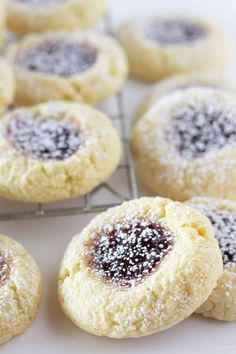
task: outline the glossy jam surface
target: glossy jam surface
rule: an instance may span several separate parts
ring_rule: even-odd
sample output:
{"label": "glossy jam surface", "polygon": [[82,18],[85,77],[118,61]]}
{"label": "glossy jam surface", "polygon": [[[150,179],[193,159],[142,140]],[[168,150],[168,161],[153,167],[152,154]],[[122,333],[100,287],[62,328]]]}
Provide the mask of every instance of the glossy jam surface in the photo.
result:
{"label": "glossy jam surface", "polygon": [[62,4],[66,2],[68,0],[15,0],[15,1],[31,7],[39,8],[44,7],[56,5]]}
{"label": "glossy jam surface", "polygon": [[28,70],[42,73],[55,75],[65,77],[69,77],[73,75],[79,74],[91,68],[96,61],[97,53],[95,49],[88,45],[82,44],[79,40],[71,39],[64,39],[60,39],[50,40],[46,40],[40,44],[35,46],[29,47],[27,51],[19,53],[15,63],[23,68]]}
{"label": "glossy jam surface", "polygon": [[206,31],[201,25],[201,24],[190,21],[184,20],[163,20],[159,20],[153,21],[149,24],[148,29],[146,33],[147,37],[162,44],[162,45],[181,44],[190,43],[202,39],[206,35]]}
{"label": "glossy jam surface", "polygon": [[7,137],[17,150],[21,151],[22,153],[26,153],[40,160],[63,160],[70,157],[73,154],[79,149],[82,143],[82,135],[75,126],[64,121],[49,119],[45,119],[38,117],[34,118],[25,116],[23,117],[11,119],[7,127]]}
{"label": "glossy jam surface", "polygon": [[10,265],[6,258],[0,253],[0,286],[1,286],[5,285],[9,278],[10,272]]}
{"label": "glossy jam surface", "polygon": [[171,126],[167,134],[168,141],[175,147],[181,156],[187,159],[192,159],[200,157],[205,154],[214,151],[220,150],[230,144],[236,143],[236,119],[232,119],[232,114],[226,110],[224,111],[213,108],[209,105],[209,107],[192,107],[184,108],[175,116],[173,118],[171,122]]}
{"label": "glossy jam surface", "polygon": [[159,223],[142,220],[129,220],[113,225],[108,225],[100,232],[96,235],[89,249],[89,263],[93,272],[118,285],[128,287],[138,284],[146,277],[156,270],[158,265],[173,247],[174,238],[172,233]]}

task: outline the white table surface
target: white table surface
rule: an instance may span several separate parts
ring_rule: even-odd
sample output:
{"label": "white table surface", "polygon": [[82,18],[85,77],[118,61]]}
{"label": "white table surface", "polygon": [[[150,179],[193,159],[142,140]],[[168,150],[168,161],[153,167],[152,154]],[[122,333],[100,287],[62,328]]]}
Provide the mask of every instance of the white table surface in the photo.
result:
{"label": "white table surface", "polygon": [[[65,248],[72,236],[76,233],[91,220],[92,215],[72,216],[29,221],[0,222],[0,232],[13,237],[24,245],[33,255],[38,263],[42,273],[43,281],[43,292],[42,305],[35,321],[24,333],[0,347],[0,352],[6,354],[20,353],[25,354],[67,354],[73,354],[77,353],[86,354],[94,353],[103,354],[133,353],[137,354],[164,353],[186,353],[229,354],[236,353],[236,323],[226,323],[204,319],[199,316],[192,316],[183,322],[164,332],[140,339],[120,340],[114,340],[92,336],[78,329],[65,317],[61,310],[57,299],[56,286],[58,267]],[[236,81],[236,68],[235,64],[236,54],[236,0],[125,0],[110,0],[110,6],[113,22],[117,25],[126,18],[130,17],[156,13],[182,13],[200,16],[211,19],[224,28],[234,43],[234,51],[227,75]],[[139,82],[129,81],[124,89],[125,99],[125,108],[127,120],[131,118],[141,95],[146,91],[148,86]],[[19,210],[30,208],[29,206],[0,199],[0,211]],[[121,188],[125,188],[122,176],[117,176],[116,181]],[[68,205],[67,203],[58,203],[54,206]],[[72,201],[72,206],[77,202]]]}

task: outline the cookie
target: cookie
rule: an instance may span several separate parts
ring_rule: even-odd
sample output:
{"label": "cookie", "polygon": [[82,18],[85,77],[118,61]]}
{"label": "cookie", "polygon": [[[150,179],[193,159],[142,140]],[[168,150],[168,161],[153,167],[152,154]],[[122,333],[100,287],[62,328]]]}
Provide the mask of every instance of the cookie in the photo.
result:
{"label": "cookie", "polygon": [[23,332],[31,323],[35,317],[40,305],[41,291],[41,276],[38,268],[32,256],[16,241],[4,235],[0,235],[0,344]]}
{"label": "cookie", "polygon": [[82,329],[96,335],[117,338],[140,337],[164,330],[181,321],[195,311],[210,294],[222,272],[222,261],[219,248],[214,237],[212,226],[207,218],[199,212],[180,203],[157,197],[155,198],[142,198],[124,203],[95,217],[85,229],[74,237],[68,246],[61,264],[58,286],[59,299],[63,310],[72,321]]}
{"label": "cookie", "polygon": [[91,104],[95,104],[111,96],[119,90],[126,79],[127,73],[127,62],[125,54],[119,44],[114,40],[106,35],[75,31],[77,32],[57,32],[45,34],[29,35],[18,44],[14,44],[10,46],[7,52],[7,56],[14,66],[16,77],[16,103],[20,105],[30,105],[51,100],[63,100],[81,102],[85,102]]}
{"label": "cookie", "polygon": [[2,114],[8,106],[12,104],[14,100],[15,92],[15,83],[14,74],[12,69],[8,62],[4,59],[0,57],[0,114]]}
{"label": "cookie", "polygon": [[218,69],[223,68],[229,57],[229,44],[228,40],[222,32],[214,25],[200,19],[185,17],[170,16],[168,17],[154,17],[147,19],[134,20],[124,24],[118,31],[117,36],[126,51],[129,60],[131,73],[136,76],[144,80],[155,81],[172,74],[197,70],[201,71]]}
{"label": "cookie", "polygon": [[18,108],[3,116],[0,122],[0,149],[1,153],[0,164],[0,195],[9,198],[29,202],[47,202],[65,199],[86,194],[107,179],[115,170],[119,162],[121,154],[121,144],[120,139],[111,122],[103,113],[87,105],[64,102],[50,102],[45,104],[37,105],[30,108]]}
{"label": "cookie", "polygon": [[6,19],[6,0],[1,0],[0,5],[0,48],[3,47],[5,39],[5,35]]}
{"label": "cookie", "polygon": [[202,314],[207,317],[215,318],[219,320],[230,321],[236,320],[236,204],[235,202],[223,199],[209,198],[204,197],[200,198],[196,197],[186,202],[187,204],[199,210],[207,216],[213,224],[215,231],[215,235],[220,247],[224,266],[223,273],[217,283],[217,287],[213,291],[206,302],[197,310],[197,313]]}
{"label": "cookie", "polygon": [[106,0],[27,0],[8,0],[8,25],[11,30],[19,34],[24,35],[30,32],[44,32],[54,30],[66,29],[70,30],[80,28],[84,28],[95,24],[105,13],[107,2]]}
{"label": "cookie", "polygon": [[176,90],[185,90],[192,87],[203,87],[224,89],[229,91],[236,92],[236,86],[231,82],[222,76],[215,73],[210,73],[195,72],[187,74],[179,74],[171,76],[156,83],[152,87],[144,98],[141,102],[136,113],[136,119],[138,119],[158,100],[164,96]]}
{"label": "cookie", "polygon": [[236,199],[236,106],[235,95],[218,89],[202,88],[191,88],[187,90],[180,90],[165,96],[154,104],[134,126],[133,133],[133,150],[139,176],[147,187],[156,194],[182,201],[200,195],[232,199]]}

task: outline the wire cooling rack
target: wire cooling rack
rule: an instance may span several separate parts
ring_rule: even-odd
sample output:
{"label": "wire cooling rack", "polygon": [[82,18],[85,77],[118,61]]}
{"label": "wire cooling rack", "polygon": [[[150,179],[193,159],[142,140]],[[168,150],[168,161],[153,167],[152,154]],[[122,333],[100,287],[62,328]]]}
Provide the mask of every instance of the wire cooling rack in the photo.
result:
{"label": "wire cooling rack", "polygon": [[[123,99],[123,94],[121,90],[113,99],[115,106],[114,111],[118,113],[109,114],[110,119],[116,124],[118,123],[120,126],[124,158],[122,163],[118,166],[117,171],[123,171],[127,178],[127,193],[123,193],[111,182],[107,182],[103,183],[90,193],[82,197],[78,198],[74,201],[78,201],[78,205],[72,206],[65,206],[48,208],[48,204],[34,204],[31,209],[26,208],[26,204],[22,204],[20,211],[8,212],[4,212],[0,213],[0,221],[31,219],[37,219],[49,217],[76,215],[101,212],[124,201],[138,197],[138,191],[135,170],[130,147],[130,142],[128,138]],[[93,198],[101,189],[105,190],[114,197],[115,202],[108,202],[104,204],[96,203],[92,203]],[[112,35],[113,33],[111,15],[108,13],[104,18],[102,23],[103,29],[107,34]]]}

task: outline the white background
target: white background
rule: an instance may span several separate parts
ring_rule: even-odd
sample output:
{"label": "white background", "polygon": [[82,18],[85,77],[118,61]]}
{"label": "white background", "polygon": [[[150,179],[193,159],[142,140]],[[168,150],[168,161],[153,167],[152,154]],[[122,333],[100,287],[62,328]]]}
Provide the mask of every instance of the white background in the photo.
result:
{"label": "white background", "polygon": [[[43,278],[43,293],[42,306],[36,319],[26,332],[6,344],[1,346],[0,351],[5,354],[13,354],[17,353],[28,354],[40,354],[44,353],[71,354],[79,353],[84,354],[96,353],[101,354],[121,354],[177,353],[210,353],[228,354],[236,353],[236,323],[224,323],[205,319],[195,315],[165,332],[139,339],[123,340],[114,340],[92,336],[81,331],[72,324],[63,314],[58,303],[56,292],[56,286],[58,267],[65,248],[72,236],[79,231],[93,216],[73,216],[40,220],[28,221],[0,222],[0,232],[13,237],[18,240],[33,254],[41,269]],[[126,18],[157,13],[180,13],[196,15],[213,20],[220,25],[231,38],[235,48],[227,75],[236,81],[236,0],[110,0],[110,6],[113,22],[117,25]],[[125,99],[125,109],[127,119],[131,119],[136,105],[147,86],[139,82],[130,81],[124,89]],[[17,203],[0,200],[0,211],[21,210],[31,207]],[[124,185],[123,181],[119,178],[119,184]]]}

